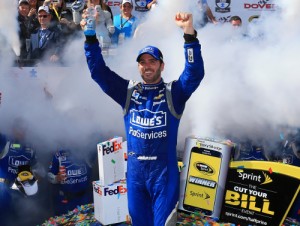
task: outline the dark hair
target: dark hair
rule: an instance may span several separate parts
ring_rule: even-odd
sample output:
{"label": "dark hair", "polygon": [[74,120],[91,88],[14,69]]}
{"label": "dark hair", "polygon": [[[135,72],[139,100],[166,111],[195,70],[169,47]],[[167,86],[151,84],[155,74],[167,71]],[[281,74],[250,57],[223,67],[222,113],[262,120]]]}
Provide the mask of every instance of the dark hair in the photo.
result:
{"label": "dark hair", "polygon": [[238,16],[232,16],[229,21],[229,22],[236,21],[240,21],[242,24],[242,19]]}

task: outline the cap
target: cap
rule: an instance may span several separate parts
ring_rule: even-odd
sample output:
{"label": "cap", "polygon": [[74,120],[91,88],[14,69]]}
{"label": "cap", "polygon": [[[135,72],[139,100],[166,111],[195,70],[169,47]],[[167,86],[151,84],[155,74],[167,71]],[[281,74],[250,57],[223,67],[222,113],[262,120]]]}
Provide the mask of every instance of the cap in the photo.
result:
{"label": "cap", "polygon": [[138,63],[140,58],[143,54],[149,54],[156,59],[159,60],[163,61],[163,56],[161,52],[157,47],[151,46],[147,46],[145,47],[139,51],[139,53],[136,60]]}
{"label": "cap", "polygon": [[122,5],[126,3],[131,3],[129,4],[133,5],[132,0],[122,0]]}
{"label": "cap", "polygon": [[47,6],[41,6],[38,8],[38,12],[43,11],[44,11],[49,14],[50,14],[49,7]]}
{"label": "cap", "polygon": [[29,4],[28,0],[19,0],[19,5],[23,3],[28,4],[29,6]]}

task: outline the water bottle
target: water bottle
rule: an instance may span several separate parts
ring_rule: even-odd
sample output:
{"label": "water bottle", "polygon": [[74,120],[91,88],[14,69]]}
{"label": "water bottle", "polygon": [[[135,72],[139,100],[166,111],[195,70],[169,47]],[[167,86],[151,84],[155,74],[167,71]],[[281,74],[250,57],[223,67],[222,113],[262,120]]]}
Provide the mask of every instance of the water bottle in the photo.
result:
{"label": "water bottle", "polygon": [[84,30],[84,34],[88,36],[92,36],[96,34],[96,30],[95,32],[96,26],[96,12],[97,12],[94,7],[89,7],[88,9],[87,7],[86,14],[87,15],[86,20],[87,24],[85,26]]}

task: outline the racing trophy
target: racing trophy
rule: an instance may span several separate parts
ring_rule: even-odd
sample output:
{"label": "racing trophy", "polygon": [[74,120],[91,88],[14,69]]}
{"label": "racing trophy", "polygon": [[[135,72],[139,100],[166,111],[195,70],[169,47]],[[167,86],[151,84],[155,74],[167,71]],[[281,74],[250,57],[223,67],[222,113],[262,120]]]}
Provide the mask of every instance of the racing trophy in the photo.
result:
{"label": "racing trophy", "polygon": [[83,0],[76,0],[76,1],[72,3],[71,7],[73,16],[73,20],[76,25],[78,25],[80,22],[82,17],[81,16],[81,12],[83,9],[85,4]]}

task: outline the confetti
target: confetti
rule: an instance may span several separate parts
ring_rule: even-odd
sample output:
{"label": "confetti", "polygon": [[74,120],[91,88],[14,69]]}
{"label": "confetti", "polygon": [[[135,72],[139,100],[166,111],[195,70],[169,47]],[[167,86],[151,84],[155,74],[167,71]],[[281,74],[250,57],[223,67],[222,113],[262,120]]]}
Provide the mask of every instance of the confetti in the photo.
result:
{"label": "confetti", "polygon": [[[51,217],[40,226],[55,226],[59,225],[70,226],[101,226],[103,225],[94,218],[94,206],[95,205],[91,204],[84,205],[78,206],[74,210],[70,211],[66,214],[59,216]],[[206,216],[202,213],[198,211],[199,212],[190,213],[178,211],[178,215],[177,222],[176,226],[235,226],[237,224],[218,222],[218,218],[211,218]],[[292,226],[290,225],[300,226],[300,223],[292,219],[287,219],[285,223],[281,226]],[[118,224],[116,225],[120,226],[131,226],[129,218],[126,222]]]}

